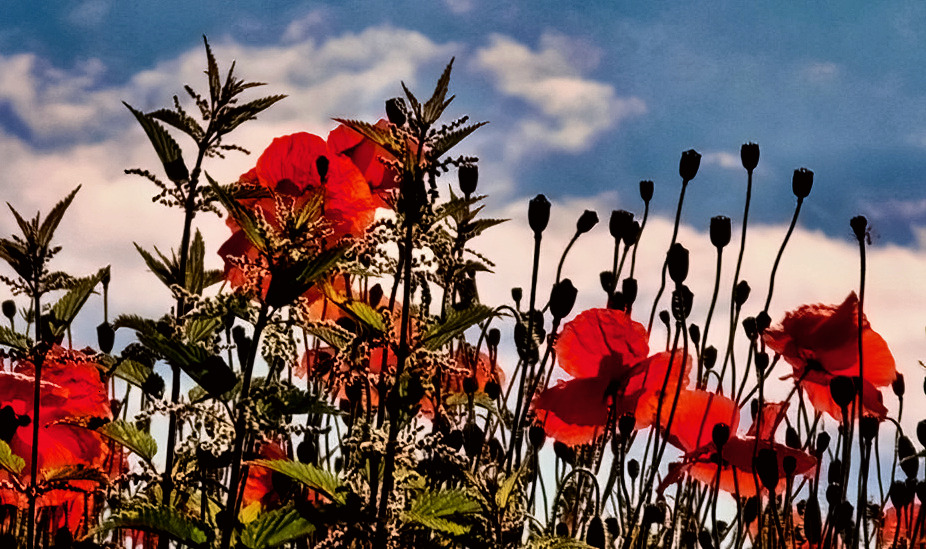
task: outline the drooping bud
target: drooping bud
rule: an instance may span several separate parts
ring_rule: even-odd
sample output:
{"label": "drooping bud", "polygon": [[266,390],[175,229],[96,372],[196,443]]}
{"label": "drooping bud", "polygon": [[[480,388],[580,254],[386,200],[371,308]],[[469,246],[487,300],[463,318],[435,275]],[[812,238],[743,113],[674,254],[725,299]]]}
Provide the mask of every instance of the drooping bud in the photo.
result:
{"label": "drooping bud", "polygon": [[495,347],[499,346],[501,334],[499,329],[495,328],[491,328],[486,335],[487,344],[491,347]]}
{"label": "drooping bud", "polygon": [[757,371],[760,375],[764,375],[765,372],[768,367],[770,359],[768,352],[760,351],[755,353],[754,361]]}
{"label": "drooping bud", "polygon": [[853,217],[850,221],[850,225],[855,235],[859,242],[863,242],[866,237],[868,229],[868,222],[866,217],[861,215]]}
{"label": "drooping bud", "polygon": [[682,154],[679,165],[679,174],[683,181],[687,182],[695,178],[699,169],[701,159],[701,155],[693,149],[682,152]]}
{"label": "drooping bud", "polygon": [[856,396],[856,387],[854,381],[849,376],[836,376],[830,380],[830,391],[833,399],[841,408],[846,409]]}
{"label": "drooping bud", "polygon": [[752,172],[756,167],[758,163],[760,155],[760,152],[758,144],[751,142],[741,145],[741,161],[743,166],[748,172]]}
{"label": "drooping bud", "polygon": [[528,217],[529,225],[532,230],[537,237],[544,231],[548,224],[550,216],[550,211],[551,207],[550,203],[543,194],[539,194],[529,201]]}
{"label": "drooping bud", "polygon": [[470,422],[465,425],[463,429],[463,447],[467,456],[471,458],[477,458],[482,452],[484,441],[484,431],[475,423]]}
{"label": "drooping bud", "polygon": [[112,351],[114,343],[115,332],[111,324],[104,322],[97,326],[98,345],[102,352],[108,354]]}
{"label": "drooping bud", "polygon": [[716,248],[721,249],[730,243],[732,227],[730,218],[725,216],[715,216],[711,218],[710,225],[710,238],[712,243]]}
{"label": "drooping bud", "polygon": [[641,199],[647,204],[652,198],[654,194],[654,182],[650,180],[641,180],[639,184],[639,188]]}
{"label": "drooping bud", "polygon": [[670,278],[677,284],[683,284],[688,275],[689,267],[689,251],[678,242],[672,245],[667,253],[667,262]]}
{"label": "drooping bud", "polygon": [[555,319],[561,319],[567,317],[574,305],[577,295],[577,290],[572,283],[570,279],[566,278],[554,285],[551,291],[550,304],[550,311]]}
{"label": "drooping bud", "polygon": [[661,310],[658,315],[661,322],[665,325],[667,329],[670,327],[670,323],[671,317],[669,311],[665,310]]}
{"label": "drooping bud", "polygon": [[904,377],[902,373],[898,372],[897,376],[891,385],[893,393],[899,398],[902,398],[905,392],[905,382]]}
{"label": "drooping bud", "polygon": [[910,439],[906,436],[902,436],[898,439],[897,448],[897,455],[900,466],[908,478],[915,479],[918,473],[919,459],[916,454],[915,447]]}
{"label": "drooping bud", "polygon": [[316,168],[318,175],[319,179],[323,182],[325,182],[327,177],[330,162],[328,158],[322,155],[316,158]]}
{"label": "drooping bud", "polygon": [[729,439],[730,433],[730,427],[725,423],[716,423],[712,430],[712,440],[719,452]]}
{"label": "drooping bud", "polygon": [[743,319],[742,324],[744,331],[746,335],[751,341],[755,341],[758,336],[758,332],[756,324],[756,318],[750,316]]}
{"label": "drooping bud", "polygon": [[557,457],[570,466],[575,466],[575,451],[569,446],[557,440],[554,444],[554,452]]}
{"label": "drooping bud", "polygon": [[701,334],[699,326],[696,324],[691,324],[689,327],[689,336],[696,347],[700,344],[700,338]]}
{"label": "drooping bud", "polygon": [[737,308],[741,307],[747,300],[749,296],[750,292],[750,285],[744,280],[739,281],[734,289],[734,302]]}
{"label": "drooping bud", "polygon": [[528,439],[530,443],[534,448],[539,450],[543,446],[545,442],[546,436],[545,432],[542,426],[538,425],[532,425],[528,431]]}
{"label": "drooping bud", "polygon": [[478,179],[478,167],[474,164],[463,164],[458,169],[458,177],[460,189],[467,197],[476,191]]}
{"label": "drooping bud", "polygon": [[404,100],[399,97],[393,98],[386,101],[386,112],[389,122],[397,126],[404,126],[407,119],[405,112],[405,107]]}
{"label": "drooping bud", "polygon": [[792,190],[794,194],[799,200],[807,197],[811,191],[813,183],[813,179],[814,173],[806,168],[801,168],[794,171],[792,182]]}
{"label": "drooping bud", "polygon": [[822,432],[818,434],[816,442],[816,454],[818,458],[822,456],[827,449],[830,443],[831,439],[829,434],[825,432]]}
{"label": "drooping bud", "polygon": [[779,480],[778,457],[777,452],[770,448],[763,448],[759,450],[755,460],[755,468],[760,480],[765,488],[772,492],[774,492]]}
{"label": "drooping bud", "polygon": [[597,213],[591,210],[585,210],[577,221],[576,228],[576,234],[584,234],[591,230],[599,221]]}
{"label": "drooping bud", "polygon": [[716,347],[712,346],[707,346],[702,352],[701,357],[704,367],[708,370],[712,369],[716,362],[718,353]]}
{"label": "drooping bud", "polygon": [[625,278],[622,282],[622,293],[627,307],[631,306],[634,302],[637,296],[638,291],[637,280],[634,278]]}
{"label": "drooping bud", "polygon": [[625,235],[631,228],[633,221],[633,213],[625,210],[613,210],[609,220],[609,231],[612,237],[616,240],[623,240]]}
{"label": "drooping bud", "polygon": [[16,313],[16,303],[12,300],[4,300],[0,306],[2,309],[2,314],[12,321]]}
{"label": "drooping bud", "polygon": [[764,333],[766,329],[770,326],[771,322],[771,318],[767,312],[763,311],[756,315],[756,323],[757,329],[760,334]]}
{"label": "drooping bud", "polygon": [[636,479],[639,474],[640,468],[639,462],[635,459],[630,459],[627,464],[627,471],[629,476],[632,480]]}

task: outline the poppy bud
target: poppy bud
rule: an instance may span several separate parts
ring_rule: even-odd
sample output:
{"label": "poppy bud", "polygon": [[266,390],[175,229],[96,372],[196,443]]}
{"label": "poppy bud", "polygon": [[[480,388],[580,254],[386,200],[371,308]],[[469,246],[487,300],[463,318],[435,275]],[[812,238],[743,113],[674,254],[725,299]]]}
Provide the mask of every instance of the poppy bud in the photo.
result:
{"label": "poppy bud", "polygon": [[842,481],[842,461],[838,458],[836,458],[831,461],[828,471],[827,479],[829,484],[834,484],[841,485]]}
{"label": "poppy bud", "polygon": [[577,290],[572,283],[570,279],[566,278],[555,284],[551,290],[550,305],[550,311],[555,319],[561,319],[567,317],[574,305],[577,295]]}
{"label": "poppy bud", "polygon": [[794,449],[800,449],[802,445],[799,436],[797,432],[792,426],[788,425],[786,429],[785,441],[787,446]]}
{"label": "poppy bud", "polygon": [[532,425],[528,431],[528,439],[530,443],[533,448],[538,449],[542,448],[545,442],[546,436],[545,432],[542,426],[538,425]]}
{"label": "poppy bud", "polygon": [[547,199],[543,194],[539,194],[529,201],[528,216],[529,225],[536,237],[542,233],[548,225],[551,205]]}
{"label": "poppy bud", "polygon": [[623,236],[623,242],[625,246],[631,246],[637,242],[641,231],[641,224],[637,221],[633,221],[626,232]]}
{"label": "poppy bud", "polygon": [[589,522],[586,533],[586,544],[597,549],[604,549],[606,544],[605,532],[603,523],[600,517],[596,516]]}
{"label": "poppy bud", "polygon": [[672,245],[667,253],[667,262],[670,278],[677,284],[683,284],[688,275],[689,267],[689,251],[678,243]]}
{"label": "poppy bud", "polygon": [[687,286],[682,284],[677,289],[672,292],[672,312],[676,321],[683,322],[691,313],[693,302],[693,294]]}
{"label": "poppy bud", "polygon": [[758,332],[756,324],[756,318],[751,316],[746,318],[742,320],[742,326],[746,335],[751,341],[755,341],[758,336]]}
{"label": "poppy bud", "polygon": [[404,126],[407,118],[405,112],[405,106],[403,98],[395,97],[397,98],[392,98],[386,101],[386,112],[389,122],[397,126]]}
{"label": "poppy bud", "polygon": [[557,537],[561,537],[566,538],[571,537],[569,531],[568,525],[562,522],[556,523],[555,532]]}
{"label": "poppy bud", "polygon": [[627,472],[629,476],[632,480],[636,479],[639,473],[640,469],[639,462],[635,459],[630,459],[627,464]]}
{"label": "poppy bud", "polygon": [[795,456],[790,455],[786,455],[782,460],[782,467],[787,477],[791,477],[794,473],[797,465]]}
{"label": "poppy bud", "polygon": [[12,321],[16,313],[16,306],[14,300],[4,300],[0,306],[2,309],[2,314]]}
{"label": "poppy bud", "polygon": [[477,189],[478,175],[478,167],[474,164],[463,164],[458,169],[458,178],[461,191],[467,196],[471,195]]}
{"label": "poppy bud", "polygon": [[443,439],[443,443],[452,449],[458,451],[462,448],[464,440],[463,434],[460,429],[452,429]]}
{"label": "poppy bud", "polygon": [[740,308],[747,300],[749,296],[750,292],[750,285],[744,280],[740,280],[734,289],[734,302],[737,308]]}
{"label": "poppy bud", "polygon": [[774,492],[779,480],[779,470],[778,455],[776,451],[770,448],[763,448],[758,451],[754,465],[760,480],[765,488],[772,492]]}
{"label": "poppy bud", "polygon": [[712,369],[716,362],[718,352],[715,346],[707,346],[702,352],[701,357],[704,367],[708,370]]}
{"label": "poppy bud", "polygon": [[649,504],[645,506],[643,514],[643,522],[645,525],[662,524],[665,519],[665,510],[656,504]]}
{"label": "poppy bud", "polygon": [[639,188],[641,199],[647,204],[652,198],[654,194],[654,182],[650,180],[641,180],[639,184]]}
{"label": "poppy bud", "polygon": [[757,371],[760,375],[764,374],[769,364],[769,356],[767,352],[756,352],[754,358]]}
{"label": "poppy bud", "polygon": [[374,308],[374,309],[378,307],[384,295],[382,287],[380,284],[376,284],[372,287],[371,287],[368,293],[368,297],[369,305]]}
{"label": "poppy bud", "polygon": [[98,343],[100,350],[104,353],[108,354],[113,350],[115,332],[112,326],[107,322],[103,322],[97,326]]}
{"label": "poppy bud", "polygon": [[666,310],[661,310],[658,315],[660,320],[666,327],[668,329],[670,325],[670,322],[671,318],[669,312]]}
{"label": "poppy bud", "polygon": [[466,394],[473,394],[477,391],[478,385],[477,380],[473,377],[466,377],[463,381],[463,389]]}
{"label": "poppy bud", "polygon": [[743,518],[746,525],[748,525],[755,521],[758,515],[758,500],[755,495],[747,499],[744,505],[743,512]]}
{"label": "poppy bud", "polygon": [[829,434],[825,432],[818,433],[816,444],[816,453],[819,459],[827,449],[831,440],[831,438]]}
{"label": "poppy bud", "polygon": [[856,396],[856,387],[852,378],[845,376],[836,376],[830,380],[830,391],[833,399],[841,408],[846,409]]}
{"label": "poppy bud", "polygon": [[636,278],[625,278],[622,282],[622,292],[625,302],[628,307],[633,304],[637,296],[638,288]]}
{"label": "poppy bud", "polygon": [[481,454],[484,443],[484,432],[476,423],[468,423],[463,430],[463,447],[467,456],[471,458],[475,458]]}
{"label": "poppy bud", "polygon": [[679,165],[679,174],[683,181],[687,182],[695,178],[699,168],[701,159],[701,155],[694,150],[690,149],[682,153]]}
{"label": "poppy bud", "polygon": [[879,420],[872,416],[865,416],[861,418],[860,427],[860,433],[866,444],[870,444],[877,434],[879,429]]}
{"label": "poppy bud", "polygon": [[570,466],[574,466],[575,462],[575,451],[569,446],[559,441],[555,441],[553,446],[555,455],[560,459]]}
{"label": "poppy bud", "polygon": [[813,172],[805,168],[801,168],[794,171],[792,182],[792,189],[794,194],[799,200],[807,197],[812,189],[813,181]]}
{"label": "poppy bud", "polygon": [[591,210],[585,210],[577,221],[576,228],[576,234],[584,234],[591,230],[599,221],[597,213]]}
{"label": "poppy bud", "polygon": [[630,229],[633,222],[633,213],[623,210],[613,210],[609,220],[609,230],[612,237],[616,240],[623,240],[626,234]]}
{"label": "poppy bud", "polygon": [[496,328],[492,328],[487,332],[486,336],[487,344],[493,348],[498,346],[500,342],[500,330]]}
{"label": "poppy bud", "polygon": [[318,449],[313,437],[307,435],[303,441],[298,444],[296,452],[298,461],[302,463],[310,464],[314,464],[317,462],[318,454]]}
{"label": "poppy bud", "polygon": [[316,158],[316,168],[318,175],[319,179],[323,182],[325,182],[327,177],[330,162],[328,158],[322,155]]}
{"label": "poppy bud", "polygon": [[613,272],[609,270],[606,270],[599,273],[599,281],[602,288],[609,295],[613,293],[616,287],[616,280]]}
{"label": "poppy bud", "polygon": [[811,495],[805,506],[804,521],[804,534],[810,544],[815,545],[821,541],[822,537],[822,518],[819,504],[816,495]]}
{"label": "poppy bud", "polygon": [[714,549],[712,537],[710,533],[706,530],[701,530],[698,536],[698,542],[701,549]]}
{"label": "poppy bud", "polygon": [[700,344],[700,337],[701,335],[699,326],[695,324],[689,325],[689,336],[694,344],[697,346]]}
{"label": "poppy bud", "polygon": [[842,489],[840,484],[829,484],[825,492],[825,497],[830,508],[830,509],[834,509],[838,505],[841,500],[842,496]]}
{"label": "poppy bud", "polygon": [[902,436],[898,439],[897,448],[897,455],[899,462],[901,468],[908,478],[915,479],[918,473],[919,459],[916,454],[915,448],[911,440],[907,436]]}
{"label": "poppy bud", "polygon": [[762,334],[769,327],[771,323],[771,319],[767,312],[763,311],[756,315],[756,326],[759,333]]}
{"label": "poppy bud", "polygon": [[636,425],[636,417],[632,414],[624,414],[618,421],[618,430],[623,440],[628,440]]}
{"label": "poppy bud", "polygon": [[758,144],[750,142],[741,145],[741,159],[743,167],[749,172],[752,172],[756,167],[759,160],[760,152]]}
{"label": "poppy bud", "polygon": [[519,287],[515,287],[511,289],[511,295],[512,299],[519,307],[520,302],[523,297],[523,289]]}
{"label": "poppy bud", "polygon": [[489,380],[485,385],[483,390],[488,397],[492,400],[496,400],[501,395],[501,389],[500,384],[493,380]]}
{"label": "poppy bud", "polygon": [[[902,373],[898,372],[897,376],[891,384],[892,390],[897,398],[902,398],[905,392],[905,381],[904,377]],[[923,389],[926,391],[926,388]]]}
{"label": "poppy bud", "polygon": [[711,218],[710,225],[710,238],[712,243],[716,248],[720,249],[729,244],[731,237],[731,230],[732,230],[730,218],[725,216],[716,216]]}
{"label": "poppy bud", "polygon": [[850,221],[850,225],[855,235],[859,242],[861,242],[865,239],[867,232],[868,226],[867,217],[860,215],[853,217]]}
{"label": "poppy bud", "polygon": [[730,426],[724,423],[718,423],[713,426],[712,433],[712,439],[714,444],[719,451],[727,442],[730,434]]}

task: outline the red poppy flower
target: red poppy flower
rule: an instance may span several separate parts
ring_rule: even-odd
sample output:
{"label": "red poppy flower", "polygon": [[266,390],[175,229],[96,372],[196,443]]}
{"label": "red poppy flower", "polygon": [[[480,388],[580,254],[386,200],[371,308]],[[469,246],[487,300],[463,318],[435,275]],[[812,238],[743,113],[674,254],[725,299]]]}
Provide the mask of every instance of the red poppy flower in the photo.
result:
{"label": "red poppy flower", "polygon": [[[794,474],[806,475],[812,472],[817,461],[806,453],[775,442],[774,435],[787,409],[787,403],[768,403],[762,411],[762,424],[757,431],[755,423],[745,435],[736,435],[740,412],[732,400],[721,395],[700,390],[682,391],[669,431],[668,441],[686,452],[682,462],[670,466],[668,474],[658,489],[663,490],[686,475],[710,486],[716,482],[719,468],[719,489],[743,497],[756,495],[756,478],[754,474],[753,456],[763,449],[772,449],[777,456],[779,485],[776,491],[783,487],[787,476],[782,462],[786,456],[794,457],[796,464]],[[730,426],[730,435],[718,457],[718,449],[713,440],[713,428],[720,423]]]}
{"label": "red poppy flower", "polygon": [[[262,467],[252,466],[249,467],[244,489],[242,495],[242,511],[252,505],[257,505],[260,510],[276,509],[282,505],[289,494],[281,494],[279,489],[285,482],[285,476]],[[265,442],[261,447],[259,454],[260,458],[272,460],[287,459],[286,453],[278,443]]]}
{"label": "red poppy flower", "polygon": [[[916,521],[920,511],[920,505],[915,503],[901,508],[900,520],[898,520],[897,508],[892,506],[884,511],[880,533],[880,541],[878,546],[886,548],[895,547],[919,547],[913,543],[921,543],[926,542],[926,527],[921,525],[917,533],[915,542],[911,542]],[[897,542],[894,546],[895,537]]]}
{"label": "red poppy flower", "polygon": [[[328,138],[329,149],[347,157],[358,167],[369,185],[378,206],[389,207],[387,202],[392,190],[397,188],[398,184],[399,174],[396,169],[383,161],[390,160],[394,157],[381,146],[346,126],[342,124],[329,133]],[[377,122],[376,127],[386,130],[389,126],[388,120],[382,119]]]}
{"label": "red poppy flower", "polygon": [[[83,354],[56,346],[48,352],[43,363],[40,393],[40,430],[38,456],[39,483],[51,472],[69,466],[93,468],[103,471],[110,460],[110,447],[93,431],[60,422],[67,419],[82,418],[112,419],[106,384],[101,380],[99,367]],[[92,492],[97,485],[90,481],[71,481],[68,489],[58,489],[45,492],[38,498],[37,507],[50,518],[53,530],[66,526],[74,533],[86,527],[85,518],[92,510],[84,507],[89,503],[93,507],[93,498],[85,498],[84,492]],[[24,359],[15,364],[12,372],[0,371],[0,408],[9,407],[16,416],[29,418],[33,416],[34,390],[34,365]],[[33,441],[33,427],[29,425],[19,427],[12,432],[8,442],[13,453],[24,460],[25,464],[17,479],[21,486],[27,486],[30,481]],[[0,490],[0,503],[24,507],[28,504],[25,495],[14,490]],[[0,480],[8,474],[0,471]]]}
{"label": "red poppy flower", "polygon": [[[781,323],[766,330],[764,336],[765,344],[784,358],[793,367],[793,376],[804,390],[816,410],[827,413],[838,420],[842,418],[841,408],[832,400],[829,388],[829,381],[837,376],[859,377],[858,336],[858,299],[854,291],[838,306],[817,304],[803,306],[786,314]],[[897,375],[894,359],[884,339],[870,327],[867,319],[863,316],[862,342],[864,357],[863,387],[862,394],[865,413],[883,419],[887,412],[878,388],[890,385]]]}
{"label": "red poppy flower", "polygon": [[636,429],[644,428],[652,423],[657,411],[659,395],[667,378],[666,394],[674,394],[680,375],[679,368],[685,368],[681,383],[687,384],[687,372],[690,367],[690,357],[685,361],[681,350],[674,355],[664,352],[648,357],[647,333],[643,325],[633,321],[622,311],[606,309],[592,309],[583,312],[565,326],[557,340],[555,348],[560,367],[572,375],[573,379],[562,381],[538,395],[533,402],[534,413],[548,435],[561,442],[572,445],[591,442],[605,428],[611,407],[618,418],[628,413],[636,417]]}
{"label": "red poppy flower", "polygon": [[[321,196],[323,215],[331,230],[330,238],[336,239],[349,235],[360,236],[373,220],[376,204],[362,173],[352,161],[331,148],[318,136],[306,132],[275,138],[259,158],[255,168],[240,177],[238,185],[265,188],[275,196],[240,200],[245,207],[257,212],[274,228],[280,229],[283,212],[277,211],[281,204],[290,204],[294,212],[312,200]],[[242,264],[254,264],[259,258],[259,252],[230,217],[227,222],[234,234],[218,249],[225,262],[225,277],[235,287],[242,286],[249,278],[242,268]],[[327,168],[323,178],[319,173],[319,163],[321,158],[327,159]],[[259,285],[265,292],[269,281],[263,279]]]}

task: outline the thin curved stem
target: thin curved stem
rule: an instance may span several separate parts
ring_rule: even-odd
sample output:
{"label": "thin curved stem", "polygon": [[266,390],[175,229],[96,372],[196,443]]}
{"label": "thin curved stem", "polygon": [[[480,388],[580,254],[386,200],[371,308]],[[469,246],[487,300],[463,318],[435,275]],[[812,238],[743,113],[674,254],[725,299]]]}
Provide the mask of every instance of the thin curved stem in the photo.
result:
{"label": "thin curved stem", "polygon": [[[660,287],[654,300],[651,312],[647,326],[648,335],[651,331],[659,301],[665,289],[666,283],[666,278],[668,263],[668,255],[663,263],[661,275],[661,280]],[[680,192],[674,224],[672,237],[670,242],[669,249],[676,243],[678,231],[685,193],[687,188],[688,180],[683,180],[681,192]]]}

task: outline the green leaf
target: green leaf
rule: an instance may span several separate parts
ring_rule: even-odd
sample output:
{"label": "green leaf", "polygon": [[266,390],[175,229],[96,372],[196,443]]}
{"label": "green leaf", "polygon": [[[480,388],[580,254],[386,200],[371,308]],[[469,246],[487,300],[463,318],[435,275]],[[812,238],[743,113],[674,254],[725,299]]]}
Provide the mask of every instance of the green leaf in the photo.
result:
{"label": "green leaf", "polygon": [[381,314],[371,306],[361,301],[352,301],[345,304],[344,307],[366,326],[378,333],[383,333],[387,329]]}
{"label": "green leaf", "polygon": [[461,311],[451,310],[447,316],[444,322],[430,326],[423,334],[422,343],[428,350],[437,350],[475,324],[493,316],[496,312],[493,308],[479,304],[475,304]]}
{"label": "green leaf", "polygon": [[223,324],[221,319],[214,317],[195,317],[187,321],[184,327],[187,339],[191,343],[198,343],[203,341],[212,336]]}
{"label": "green leaf", "polygon": [[471,134],[477,129],[489,123],[485,121],[459,128],[453,131],[442,135],[431,143],[431,147],[428,153],[431,158],[435,159],[439,158]]}
{"label": "green leaf", "polygon": [[75,285],[53,305],[49,321],[53,335],[58,336],[63,335],[100,281],[109,273],[109,265],[91,276],[77,280]]}
{"label": "green leaf", "polygon": [[[182,150],[165,128],[153,118],[133,108],[127,103],[122,103],[130,110],[146,133],[169,177],[175,182],[186,178],[178,177],[181,171],[186,173],[187,178],[188,174],[182,158]],[[182,170],[178,169],[182,166]]]}
{"label": "green leaf", "polygon": [[412,504],[411,508],[403,514],[404,521],[419,524],[433,530],[444,532],[451,535],[462,535],[469,531],[470,525],[461,524],[450,519],[480,512],[482,507],[463,490],[450,489],[437,492],[425,492],[418,496]]}
{"label": "green leaf", "polygon": [[14,331],[10,328],[0,326],[0,345],[7,346],[22,351],[27,351],[32,345],[32,340],[27,336]]}
{"label": "green leaf", "polygon": [[141,504],[117,512],[87,536],[117,529],[133,529],[163,535],[177,541],[181,544],[196,548],[205,547],[210,540],[205,526],[197,520],[182,513],[176,509],[161,505]]}
{"label": "green leaf", "polygon": [[118,377],[144,390],[146,382],[150,376],[154,375],[153,369],[147,365],[135,360],[129,359],[123,359],[117,365],[114,374]]}
{"label": "green leaf", "polygon": [[332,270],[345,254],[348,248],[345,244],[324,250],[307,261],[301,262],[294,265],[271,267],[271,281],[265,298],[267,303],[274,307],[280,307],[291,304],[297,298],[303,294],[325,275]]}
{"label": "green leaf", "polygon": [[24,281],[30,281],[33,273],[33,261],[25,247],[21,243],[6,239],[0,239],[0,256]]}
{"label": "green leaf", "polygon": [[286,507],[262,514],[253,521],[247,524],[241,538],[241,544],[250,549],[271,549],[283,544],[301,539],[315,532],[315,526],[303,517],[293,507]]}
{"label": "green leaf", "polygon": [[197,229],[190,244],[186,268],[184,288],[196,296],[201,295],[204,287],[204,269],[205,245],[200,231]]}
{"label": "green leaf", "polygon": [[208,42],[205,36],[203,36],[207,57],[207,72],[211,101],[214,106],[219,100],[221,96],[222,88],[217,64]]}
{"label": "green leaf", "polygon": [[526,549],[594,549],[593,547],[579,540],[568,538],[553,536],[542,536],[531,539]]}
{"label": "green leaf", "polygon": [[159,120],[182,131],[193,138],[198,140],[202,138],[204,131],[200,125],[191,117],[184,112],[175,110],[165,109],[160,109],[147,114],[150,117]]}
{"label": "green leaf", "polygon": [[258,229],[257,220],[250,211],[242,206],[225,188],[221,186],[207,174],[206,175],[214,194],[221,204],[225,207],[229,214],[236,222],[250,242],[260,251],[266,251],[268,246],[265,239]]}
{"label": "green leaf", "polygon": [[416,116],[416,118],[421,119],[422,117],[422,109],[421,105],[419,101],[403,82],[400,83],[406,96],[409,101],[410,107],[412,111]]}
{"label": "green leaf", "polygon": [[46,250],[50,244],[56,229],[81,186],[79,184],[73,191],[55,205],[42,223],[37,235],[37,242],[39,249]]}
{"label": "green leaf", "polygon": [[306,327],[306,331],[310,334],[320,339],[336,350],[342,351],[349,346],[355,335],[335,324],[317,323],[319,324],[311,324]]}
{"label": "green leaf", "polygon": [[435,90],[431,97],[425,104],[422,111],[422,117],[424,122],[429,125],[437,121],[445,109],[454,98],[453,96],[445,100],[449,87],[449,81],[454,59],[453,57],[444,70],[436,85]]}
{"label": "green leaf", "polygon": [[16,475],[18,475],[25,465],[24,459],[12,453],[12,451],[8,444],[4,441],[0,439],[0,468],[5,469]]}
{"label": "green leaf", "polygon": [[285,94],[279,94],[258,99],[239,106],[227,109],[221,116],[222,126],[221,134],[225,134],[233,130],[246,121],[256,119],[256,115],[268,108],[277,102],[287,97]]}
{"label": "green leaf", "polygon": [[168,287],[179,283],[178,268],[175,261],[171,261],[167,258],[155,247],[155,251],[161,259],[156,258],[137,244],[133,243],[136,249],[143,259],[151,272],[155,274],[164,285]]}
{"label": "green leaf", "polygon": [[528,469],[528,465],[532,460],[525,460],[517,471],[509,475],[501,484],[496,495],[496,504],[500,510],[504,510],[507,508],[509,499],[512,493],[517,486],[519,481],[526,473]]}
{"label": "green leaf", "polygon": [[401,145],[394,140],[389,129],[379,127],[379,126],[358,120],[335,118],[334,120],[346,126],[381,146],[391,153],[395,156],[399,155],[401,151]]}
{"label": "green leaf", "polygon": [[249,462],[251,466],[263,467],[285,475],[303,484],[333,501],[343,505],[345,501],[345,495],[341,489],[342,484],[335,474],[316,466],[284,459],[278,460],[256,460]]}
{"label": "green leaf", "polygon": [[128,449],[150,463],[157,452],[157,445],[154,439],[150,434],[140,430],[133,424],[125,421],[117,419],[98,428],[96,431],[102,435],[114,441]]}
{"label": "green leaf", "polygon": [[[92,481],[102,485],[109,483],[110,479],[101,471],[94,467],[87,467],[83,465],[69,465],[61,467],[43,472],[43,478],[42,485],[47,486],[62,483],[69,483],[75,480],[79,480]],[[66,487],[69,489],[76,489],[73,485]]]}
{"label": "green leaf", "polygon": [[508,221],[508,219],[480,219],[466,225],[468,238],[472,238],[477,236],[487,229]]}

